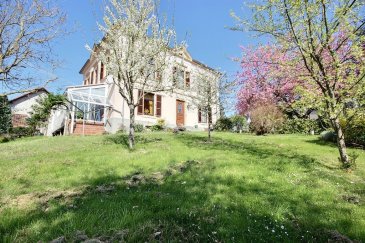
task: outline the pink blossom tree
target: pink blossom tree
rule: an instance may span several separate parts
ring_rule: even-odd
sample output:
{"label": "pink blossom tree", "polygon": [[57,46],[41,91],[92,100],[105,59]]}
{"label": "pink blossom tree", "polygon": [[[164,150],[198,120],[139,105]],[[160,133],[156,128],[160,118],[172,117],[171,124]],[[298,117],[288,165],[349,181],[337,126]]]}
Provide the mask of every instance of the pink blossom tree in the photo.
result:
{"label": "pink blossom tree", "polygon": [[[348,156],[343,128],[340,122],[340,118],[346,115],[348,103],[363,103],[365,91],[365,60],[364,49],[365,37],[360,34],[365,25],[363,14],[365,7],[365,2],[353,0],[319,1],[273,0],[263,0],[258,2],[253,0],[250,5],[254,14],[248,19],[242,19],[233,14],[238,21],[238,26],[232,29],[238,30],[249,29],[260,34],[268,35],[275,43],[296,54],[294,61],[303,67],[301,80],[304,84],[301,94],[301,100],[316,106],[317,110],[326,117],[337,136],[337,144],[341,161],[344,168],[350,168],[356,158]],[[290,73],[296,75],[296,71],[294,68]]]}
{"label": "pink blossom tree", "polygon": [[238,74],[238,82],[241,86],[241,87],[237,95],[237,109],[240,114],[247,114],[254,108],[259,105],[266,104],[273,104],[283,106],[283,108],[287,108],[293,103],[295,96],[294,92],[297,85],[300,84],[299,69],[298,65],[293,65],[293,57],[291,53],[287,52],[276,46],[268,44],[257,48],[241,47],[242,51],[242,57],[240,61],[241,70]]}

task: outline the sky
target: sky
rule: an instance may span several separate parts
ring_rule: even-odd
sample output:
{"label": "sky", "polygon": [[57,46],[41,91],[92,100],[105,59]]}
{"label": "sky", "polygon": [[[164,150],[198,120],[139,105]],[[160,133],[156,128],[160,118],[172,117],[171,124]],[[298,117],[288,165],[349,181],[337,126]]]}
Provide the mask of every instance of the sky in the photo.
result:
{"label": "sky", "polygon": [[[238,64],[231,59],[240,56],[240,45],[256,45],[258,40],[249,33],[239,32],[227,29],[235,25],[235,21],[230,15],[231,9],[240,16],[250,16],[250,10],[244,7],[243,1],[237,0],[161,0],[161,12],[166,14],[170,22],[176,30],[178,41],[186,41],[188,46],[188,50],[194,59],[198,60],[211,67],[219,69],[226,72],[228,76],[232,77],[239,69]],[[56,71],[56,75],[59,79],[48,87],[51,91],[58,92],[63,92],[67,86],[79,85],[82,84],[82,77],[79,73],[79,71],[90,55],[85,46],[87,44],[91,46],[100,40],[101,35],[96,22],[102,22],[102,18],[104,11],[102,5],[102,0],[57,0],[59,7],[67,14],[67,19],[66,28],[72,32],[56,41],[54,48],[54,52],[62,62],[62,68]]]}

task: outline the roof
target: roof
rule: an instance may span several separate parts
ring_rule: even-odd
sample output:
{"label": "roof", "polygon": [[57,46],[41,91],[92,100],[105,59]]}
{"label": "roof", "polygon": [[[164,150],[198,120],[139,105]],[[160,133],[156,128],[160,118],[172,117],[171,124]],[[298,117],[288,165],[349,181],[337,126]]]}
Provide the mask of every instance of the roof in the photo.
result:
{"label": "roof", "polygon": [[23,98],[24,98],[32,94],[34,94],[42,91],[48,94],[51,93],[48,90],[42,87],[43,88],[37,88],[32,91],[25,93],[24,94],[17,97],[9,101],[11,103]]}
{"label": "roof", "polygon": [[[192,58],[190,54],[185,47],[181,47],[177,49],[181,51],[182,51],[182,58],[183,56],[184,60],[189,61],[202,67],[218,74],[220,74],[220,72],[213,68],[197,60]],[[84,64],[79,72],[79,74],[82,74],[84,70],[90,62],[91,60],[91,56]],[[100,44],[94,44],[93,49],[98,48]],[[168,48],[172,51],[174,51],[173,48]],[[176,51],[174,54],[176,55]],[[92,54],[91,55],[92,57]]]}
{"label": "roof", "polygon": [[89,58],[82,67],[79,72],[79,74],[82,74],[86,66],[89,64],[90,60]]}

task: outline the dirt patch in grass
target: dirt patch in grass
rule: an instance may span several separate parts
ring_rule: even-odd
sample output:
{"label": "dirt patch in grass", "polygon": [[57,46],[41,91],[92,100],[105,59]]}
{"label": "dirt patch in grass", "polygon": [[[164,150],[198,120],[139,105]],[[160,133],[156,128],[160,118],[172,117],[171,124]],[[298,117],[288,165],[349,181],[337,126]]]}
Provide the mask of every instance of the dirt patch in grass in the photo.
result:
{"label": "dirt patch in grass", "polygon": [[53,200],[62,201],[69,205],[67,207],[74,207],[70,204],[74,198],[81,197],[87,193],[93,192],[105,194],[110,193],[116,190],[118,186],[125,185],[128,187],[136,187],[147,183],[162,184],[167,177],[176,174],[183,173],[188,170],[191,166],[199,164],[201,162],[190,160],[169,167],[165,172],[155,172],[150,175],[146,175],[141,172],[136,172],[131,175],[122,178],[121,182],[115,182],[108,184],[104,184],[93,187],[89,185],[62,191],[53,191],[30,193],[25,194],[12,198],[5,198],[0,203],[0,213],[5,207],[15,207],[21,209],[28,208],[30,205],[35,204],[41,205],[44,210],[47,211],[49,202]]}
{"label": "dirt patch in grass", "polygon": [[125,242],[125,238],[129,232],[128,229],[124,229],[126,230],[120,230],[115,232],[110,235],[104,235],[92,237],[90,237],[82,231],[76,231],[74,235],[70,237],[68,237],[62,236],[52,240],[50,243],[56,243],[77,242],[98,243],[120,242]]}
{"label": "dirt patch in grass", "polygon": [[[33,204],[47,205],[51,200],[65,200],[65,201],[74,199],[75,197],[79,197],[90,187],[88,186],[84,186],[76,189],[65,190],[61,191],[51,191],[39,193],[31,193],[25,194],[18,196],[15,198],[8,198],[3,200],[2,205],[6,205],[8,207],[16,207],[20,209],[23,209],[28,207]],[[1,208],[0,206],[0,210],[1,212]]]}

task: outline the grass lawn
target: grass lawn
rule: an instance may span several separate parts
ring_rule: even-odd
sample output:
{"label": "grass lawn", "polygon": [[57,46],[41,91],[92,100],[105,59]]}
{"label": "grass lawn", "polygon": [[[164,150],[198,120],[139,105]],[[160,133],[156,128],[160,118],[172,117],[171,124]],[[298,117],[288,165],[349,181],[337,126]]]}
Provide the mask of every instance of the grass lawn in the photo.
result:
{"label": "grass lawn", "polygon": [[351,173],[339,169],[337,148],[332,145],[319,142],[315,136],[288,135],[262,136],[222,133],[213,133],[213,143],[206,142],[204,133],[188,133],[175,135],[164,133],[140,134],[136,149],[130,153],[124,143],[126,138],[120,135],[80,137],[26,138],[0,145],[0,242],[26,242],[49,241],[63,236],[68,241],[80,241],[85,237],[113,241],[124,240],[128,242],[162,241],[211,242],[291,242],[295,241],[326,242],[336,231],[350,238],[365,241],[365,151],[358,150],[357,168]]}

